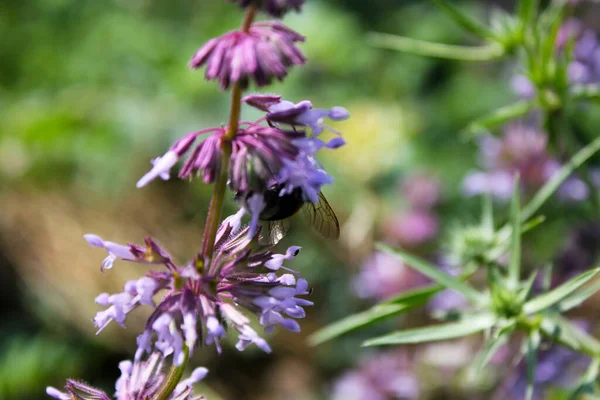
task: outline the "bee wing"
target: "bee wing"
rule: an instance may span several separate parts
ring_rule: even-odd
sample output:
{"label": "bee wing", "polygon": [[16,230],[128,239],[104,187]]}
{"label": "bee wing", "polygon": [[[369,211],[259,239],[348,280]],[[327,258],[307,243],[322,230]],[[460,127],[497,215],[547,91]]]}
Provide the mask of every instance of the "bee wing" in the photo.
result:
{"label": "bee wing", "polygon": [[286,235],[290,228],[290,223],[288,219],[283,220],[265,221],[261,221],[262,227],[261,232],[265,232],[264,236],[259,237],[259,243],[266,245],[275,245]]}
{"label": "bee wing", "polygon": [[319,203],[310,203],[312,202],[305,203],[301,209],[304,216],[310,225],[323,236],[330,239],[338,239],[340,234],[339,222],[332,208],[322,193],[319,193]]}

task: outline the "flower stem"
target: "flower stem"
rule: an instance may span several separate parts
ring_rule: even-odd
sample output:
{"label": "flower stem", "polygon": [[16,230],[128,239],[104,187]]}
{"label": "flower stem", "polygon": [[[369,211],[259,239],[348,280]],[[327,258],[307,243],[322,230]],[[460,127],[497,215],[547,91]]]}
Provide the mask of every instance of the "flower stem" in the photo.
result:
{"label": "flower stem", "polygon": [[[241,100],[243,89],[239,82],[235,82],[232,87],[230,111],[228,129],[221,144],[223,155],[218,176],[215,183],[205,226],[202,247],[202,253],[205,258],[211,257],[213,252],[215,239],[221,217],[227,183],[229,162],[232,150],[231,142],[237,133],[241,112]],[[248,32],[256,13],[256,6],[249,6],[247,10],[241,28],[242,32]]]}
{"label": "flower stem", "polygon": [[187,363],[189,356],[189,349],[184,345],[184,359],[181,365],[178,366],[172,365],[168,376],[164,384],[156,395],[152,400],[167,400],[176,388],[177,385],[181,379]]}

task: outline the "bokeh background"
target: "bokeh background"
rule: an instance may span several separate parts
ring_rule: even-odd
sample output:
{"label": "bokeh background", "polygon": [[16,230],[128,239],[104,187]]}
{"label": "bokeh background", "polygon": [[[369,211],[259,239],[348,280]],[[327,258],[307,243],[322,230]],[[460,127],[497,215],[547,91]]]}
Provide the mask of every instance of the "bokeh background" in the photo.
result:
{"label": "bokeh background", "polygon": [[[0,365],[0,399],[43,399],[46,385],[61,387],[66,377],[77,377],[111,392],[121,359],[131,358],[145,313],[133,313],[125,331],[115,324],[97,336],[91,318],[101,308],[93,302],[99,292],[117,292],[126,280],[139,276],[143,267],[121,263],[101,274],[98,268],[105,253],[89,247],[81,236],[90,231],[115,242],[141,242],[144,236],[153,235],[181,261],[190,258],[199,246],[211,188],[199,182],[161,181],[137,190],[134,183],[150,167],[150,159],[161,154],[183,133],[226,122],[229,96],[186,66],[191,54],[207,40],[239,25],[241,12],[227,1],[171,0],[1,0],[0,5]],[[269,338],[275,352],[268,356],[253,347],[242,353],[229,345],[219,358],[211,347],[199,352],[190,364],[207,366],[211,372],[200,387],[209,399],[334,399],[340,378],[366,367],[372,350],[360,349],[361,340],[392,328],[416,324],[423,319],[427,309],[315,347],[308,346],[306,336],[327,324],[375,303],[376,297],[364,285],[374,273],[385,274],[390,293],[427,282],[401,265],[371,273],[373,244],[380,239],[403,244],[433,258],[440,255],[457,225],[477,221],[480,199],[465,196],[461,185],[468,172],[479,167],[477,142],[461,141],[459,133],[472,119],[517,99],[510,83],[518,69],[516,62],[472,63],[428,59],[374,48],[365,40],[368,32],[377,31],[454,44],[477,43],[427,1],[309,0],[302,14],[290,14],[284,22],[308,38],[302,47],[310,61],[305,67],[294,69],[287,80],[268,89],[293,101],[308,99],[321,108],[342,105],[349,109],[353,118],[335,126],[349,143],[342,149],[325,154],[323,161],[337,181],[325,193],[342,222],[342,238],[335,242],[324,241],[299,220],[283,245],[297,244],[304,248],[292,267],[301,271],[313,288],[314,307],[309,309],[300,334],[277,332]],[[459,373],[475,351],[471,342],[455,342],[445,345],[387,351],[395,361],[374,368],[407,371],[397,383],[406,389],[406,398],[488,398],[498,383],[493,377],[474,384]],[[532,264],[552,261],[580,227],[587,227],[586,243],[594,248],[600,240],[586,205],[558,202],[548,210],[561,218],[530,237],[528,258]],[[460,1],[456,3],[485,20],[493,9],[511,9],[512,2]],[[594,108],[581,110],[582,129],[593,135],[600,127]],[[597,4],[584,8],[582,18],[592,29],[600,20]],[[432,200],[421,209],[415,209],[413,196]],[[501,200],[497,205],[500,214],[506,209]],[[230,200],[227,211],[233,212],[236,206]],[[598,312],[593,305],[585,312]]]}

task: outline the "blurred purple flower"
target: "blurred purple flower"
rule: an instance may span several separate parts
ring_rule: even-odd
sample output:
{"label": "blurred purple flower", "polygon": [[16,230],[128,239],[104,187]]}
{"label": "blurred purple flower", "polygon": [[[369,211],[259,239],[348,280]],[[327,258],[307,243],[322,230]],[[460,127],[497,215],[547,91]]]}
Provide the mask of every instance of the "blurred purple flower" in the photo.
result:
{"label": "blurred purple flower", "polygon": [[[304,318],[304,307],[313,303],[300,297],[308,294],[307,282],[290,274],[279,275],[275,272],[283,268],[282,261],[292,259],[298,254],[300,247],[291,246],[284,255],[272,253],[267,246],[251,245],[252,240],[248,235],[248,227],[239,230],[242,212],[224,221],[218,230],[213,257],[208,262],[199,256],[183,266],[178,266],[169,258],[163,259],[164,271],[148,271],[144,277],[126,284],[123,292],[111,295],[105,292],[96,298],[97,303],[108,308],[97,313],[94,321],[100,332],[112,319],[123,326],[128,313],[142,304],[155,308],[146,324],[144,331],[138,338],[137,361],[145,351],[151,352],[154,347],[166,356],[173,354],[176,366],[183,362],[185,345],[192,353],[199,338],[207,344],[215,343],[220,352],[219,338],[225,335],[225,320],[239,332],[238,350],[242,350],[252,342],[265,351],[270,353],[270,347],[250,326],[250,320],[244,315],[243,309],[258,315],[260,324],[270,333],[277,324],[295,333],[301,329],[294,318]],[[157,305],[153,299],[160,291],[165,293]]]}
{"label": "blurred purple flower", "polygon": [[255,22],[251,26],[249,32],[232,31],[209,41],[197,51],[190,62],[190,67],[196,69],[206,65],[205,77],[209,80],[219,79],[221,89],[227,89],[232,82],[239,82],[243,89],[247,87],[251,79],[259,86],[269,85],[274,78],[281,80],[287,75],[289,66],[305,64],[306,59],[300,49],[296,46],[296,42],[303,42],[306,38],[276,21]]}
{"label": "blurred purple flower", "polygon": [[[533,128],[521,123],[508,125],[502,138],[486,136],[479,141],[480,153],[480,163],[486,171],[474,171],[467,174],[462,184],[464,193],[470,196],[486,193],[500,199],[509,199],[512,195],[515,176],[518,172],[523,189],[530,191],[536,190],[546,183],[561,166],[559,162],[552,158],[547,149],[547,138],[545,134]],[[579,201],[586,199],[588,195],[587,185],[578,178],[572,175],[561,187],[558,192],[559,197],[566,200]]]}
{"label": "blurred purple flower", "polygon": [[422,210],[429,209],[436,205],[440,199],[440,181],[434,177],[423,174],[416,174],[411,176],[410,176],[402,183],[401,192],[402,196],[409,202],[411,206]]}
{"label": "blurred purple flower", "polygon": [[336,400],[409,400],[419,398],[420,390],[420,383],[413,369],[413,363],[404,351],[393,351],[393,352],[377,354],[361,361],[358,368],[348,371],[334,383],[331,399]]}
{"label": "blurred purple flower", "polygon": [[[534,394],[533,399],[546,399],[548,395],[547,390],[554,387],[570,387],[576,384],[577,380],[581,377],[589,363],[589,356],[566,348],[556,344],[551,346],[549,349],[538,352],[537,357],[537,364],[535,372]],[[499,387],[496,399],[517,398],[523,398],[527,384],[527,369],[526,364],[523,360],[519,365],[514,373],[510,375]]]}
{"label": "blurred purple flower", "polygon": [[383,230],[386,240],[404,247],[418,247],[433,239],[437,236],[439,228],[438,223],[438,219],[436,215],[429,211],[423,211],[418,209],[414,209],[408,212],[402,212],[395,215],[388,219],[384,225]]}
{"label": "blurred purple flower", "polygon": [[292,10],[299,12],[301,11],[301,8],[305,0],[228,0],[231,2],[238,3],[241,7],[245,8],[249,6],[254,5],[263,11],[271,15],[276,18],[280,18],[286,13]]}
{"label": "blurred purple flower", "polygon": [[425,282],[425,279],[396,257],[387,253],[381,252],[375,252],[367,258],[363,264],[359,273],[353,280],[353,287],[358,296],[362,298],[373,298],[379,300],[384,300],[405,290],[416,286]]}
{"label": "blurred purple flower", "polygon": [[[166,380],[167,376],[163,368],[164,361],[159,353],[152,353],[146,361],[137,361],[133,363],[129,360],[123,361],[119,364],[121,375],[116,382],[116,391],[114,395],[115,400],[138,400],[154,398]],[[66,393],[49,386],[46,391],[48,395],[58,400],[108,400],[112,399],[105,392],[80,382],[68,379],[65,387]],[[205,367],[195,368],[190,377],[180,382],[167,400],[202,400],[204,396],[193,396],[193,385],[203,379],[208,371]]]}

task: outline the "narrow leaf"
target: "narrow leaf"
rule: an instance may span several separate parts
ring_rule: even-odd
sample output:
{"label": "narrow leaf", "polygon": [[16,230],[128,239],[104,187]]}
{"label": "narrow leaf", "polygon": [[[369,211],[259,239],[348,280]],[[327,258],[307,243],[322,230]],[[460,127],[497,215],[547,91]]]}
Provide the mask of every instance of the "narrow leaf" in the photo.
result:
{"label": "narrow leaf", "polygon": [[453,45],[431,42],[395,35],[373,32],[368,35],[369,40],[373,46],[407,53],[422,56],[467,61],[488,61],[500,58],[504,54],[504,50],[502,46],[496,43],[477,47]]}
{"label": "narrow leaf", "polygon": [[511,223],[512,231],[509,266],[508,267],[508,287],[513,290],[517,288],[520,279],[521,255],[521,231],[520,208],[520,180],[518,174],[515,178],[511,208]]}
{"label": "narrow leaf", "polygon": [[588,394],[592,394],[596,391],[597,387],[598,375],[600,372],[600,359],[596,358],[590,362],[590,364],[582,377],[577,387],[569,397],[568,400],[578,400],[584,395]]}
{"label": "narrow leaf", "polygon": [[[551,179],[544,184],[536,193],[529,203],[522,209],[521,218],[522,222],[529,220],[569,177],[573,172],[587,161],[600,150],[600,136],[599,136],[578,152],[565,164],[557,171],[552,175]],[[505,226],[498,231],[498,242],[504,242],[509,238],[511,233],[511,226]]]}
{"label": "narrow leaf", "polygon": [[595,338],[591,336],[579,328],[573,325],[570,321],[559,315],[552,315],[543,319],[541,326],[542,333],[551,341],[556,341],[573,350],[584,353],[596,358],[600,357],[600,342]]}
{"label": "narrow leaf", "polygon": [[522,211],[521,220],[525,221],[532,217],[538,210],[556,191],[567,179],[573,172],[593,156],[600,148],[600,137],[598,137],[574,155],[569,162],[563,165],[558,171],[554,173],[549,181],[539,190],[528,204]]}
{"label": "narrow leaf", "polygon": [[587,85],[574,85],[571,92],[574,100],[589,100],[595,103],[600,103],[600,85],[594,84],[589,84]]}
{"label": "narrow leaf", "polygon": [[530,113],[538,104],[534,101],[521,101],[499,108],[483,116],[478,118],[469,124],[464,130],[462,136],[464,140],[471,140],[479,135],[487,133],[492,129],[502,125],[507,122],[524,116]]}
{"label": "narrow leaf", "polygon": [[481,294],[472,287],[459,279],[448,274],[442,271],[439,267],[435,266],[420,258],[412,255],[400,249],[395,249],[385,244],[379,243],[377,246],[378,249],[396,256],[405,262],[410,266],[433,280],[447,288],[457,291],[463,295],[473,303],[480,303],[483,299],[483,295]]}
{"label": "narrow leaf", "polygon": [[482,38],[491,39],[495,38],[495,33],[485,25],[474,19],[444,0],[433,0],[434,4],[452,18],[455,22],[468,31]]}
{"label": "narrow leaf", "polygon": [[325,327],[309,336],[308,341],[313,346],[319,345],[325,342],[357,329],[365,327],[387,318],[390,318],[418,305],[418,303],[412,304],[408,302],[405,304],[401,303],[395,304],[379,304],[366,311],[351,315]]}
{"label": "narrow leaf", "polygon": [[567,311],[580,305],[600,290],[600,279],[589,286],[582,289],[563,299],[558,305],[558,309],[561,313]]}
{"label": "narrow leaf", "polygon": [[535,330],[528,335],[526,347],[527,351],[526,353],[527,367],[527,384],[525,398],[526,400],[530,400],[533,398],[535,381],[535,373],[537,362],[536,354],[540,344],[541,339],[540,336],[539,331]]}
{"label": "narrow leaf", "polygon": [[533,299],[524,304],[523,309],[524,313],[529,314],[536,313],[550,307],[559,302],[572,293],[595,276],[600,271],[600,267],[595,269],[589,270],[571,279],[552,290]]}
{"label": "narrow leaf", "polygon": [[499,335],[489,340],[485,345],[485,346],[476,357],[472,367],[474,371],[478,373],[488,364],[491,359],[503,345],[507,343],[508,339],[508,335]]}
{"label": "narrow leaf", "polygon": [[492,327],[495,322],[495,317],[489,313],[466,316],[462,321],[431,326],[423,328],[412,329],[396,332],[365,341],[362,346],[375,346],[399,344],[421,343],[441,340],[452,339],[476,333]]}
{"label": "narrow leaf", "polygon": [[526,27],[531,23],[536,15],[538,10],[539,4],[539,0],[520,0],[518,3],[518,14],[522,25]]}

